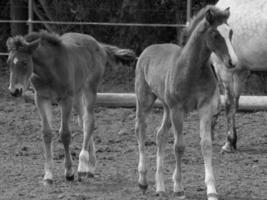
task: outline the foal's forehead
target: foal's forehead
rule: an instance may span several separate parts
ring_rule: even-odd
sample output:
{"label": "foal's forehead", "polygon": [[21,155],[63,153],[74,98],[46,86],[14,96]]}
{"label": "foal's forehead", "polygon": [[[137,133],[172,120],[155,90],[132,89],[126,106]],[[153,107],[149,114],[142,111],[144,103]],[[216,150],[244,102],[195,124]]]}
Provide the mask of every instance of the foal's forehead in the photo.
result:
{"label": "foal's forehead", "polygon": [[7,61],[10,63],[15,64],[15,65],[19,63],[20,61],[28,59],[27,58],[25,54],[24,56],[24,53],[17,51],[11,51],[9,54]]}
{"label": "foal's forehead", "polygon": [[232,30],[230,26],[225,23],[222,24],[217,27],[218,32],[224,37],[227,38],[231,37],[230,36],[230,32],[232,32]]}

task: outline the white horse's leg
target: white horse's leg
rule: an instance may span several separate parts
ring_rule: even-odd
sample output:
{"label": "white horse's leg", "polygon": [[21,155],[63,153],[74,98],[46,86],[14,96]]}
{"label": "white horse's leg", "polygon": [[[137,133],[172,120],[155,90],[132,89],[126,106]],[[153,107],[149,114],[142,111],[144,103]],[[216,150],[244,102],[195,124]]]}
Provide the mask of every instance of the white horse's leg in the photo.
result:
{"label": "white horse's leg", "polygon": [[78,173],[79,179],[83,176],[93,177],[95,172],[96,166],[96,162],[95,147],[93,139],[93,133],[95,120],[94,115],[94,107],[96,99],[96,92],[92,92],[94,91],[87,88],[84,94],[85,98],[84,104],[85,103],[84,107],[83,116],[83,128],[84,136],[83,140],[82,149],[80,153],[79,158]]}
{"label": "white horse's leg", "polygon": [[53,180],[53,172],[52,174],[53,168],[53,162],[52,143],[52,117],[51,106],[51,102],[45,99],[43,99],[36,94],[35,95],[35,102],[37,106],[41,118],[41,122],[42,132],[44,145],[45,155],[44,153],[45,158],[45,162],[44,169],[45,173],[44,177],[44,181],[45,185],[47,184],[51,184]]}
{"label": "white horse's leg", "polygon": [[226,142],[224,146],[222,147],[222,151],[229,152],[233,151],[234,148],[233,148],[231,144],[235,143],[236,137],[235,121],[236,105],[234,102],[235,100],[235,94],[233,89],[235,80],[234,79],[234,71],[227,70],[223,62],[214,54],[212,54],[211,57],[212,62],[219,82],[222,87],[223,87],[225,99],[225,107],[226,123],[227,131],[226,129],[227,137]]}
{"label": "white horse's leg", "polygon": [[[225,145],[221,149],[225,152],[232,152],[235,148],[236,150],[236,143],[237,137],[236,133],[235,120],[235,115],[237,107],[237,104],[236,99],[234,95],[234,93],[231,87],[233,87],[234,86],[229,86],[225,84],[225,111],[227,123],[227,137]],[[232,82],[231,84],[233,84]]]}
{"label": "white horse's leg", "polygon": [[168,132],[171,126],[170,115],[169,109],[165,104],[164,107],[164,112],[163,116],[162,123],[157,133],[156,142],[157,140],[157,162],[156,181],[156,192],[158,193],[165,192],[164,177],[164,163],[165,149],[168,136]]}
{"label": "white horse's leg", "polygon": [[182,175],[181,171],[182,157],[184,153],[185,148],[185,144],[182,130],[183,130],[184,111],[178,107],[174,107],[170,109],[170,116],[173,129],[174,137],[174,151],[176,160],[176,164],[175,169],[173,176],[174,185],[173,187],[173,191],[177,199],[185,199],[184,188],[182,181]]}
{"label": "white horse's leg", "polygon": [[226,102],[225,107],[227,123],[227,137],[226,142],[222,148],[223,152],[231,152],[235,150],[236,150],[237,136],[237,134],[235,122],[235,117],[238,107],[238,103],[240,95],[244,85],[244,83],[247,78],[249,74],[249,72],[245,70],[240,70],[242,71],[237,71],[232,75],[232,79],[224,83],[225,91]]}
{"label": "white horse's leg", "polygon": [[200,125],[201,149],[204,160],[205,172],[205,180],[207,191],[208,200],[218,200],[217,193],[215,186],[215,181],[212,164],[212,140],[211,133],[212,119],[213,115],[217,113],[219,101],[219,94],[214,95],[214,96],[209,103],[205,104],[199,109],[200,121]]}
{"label": "white horse's leg", "polygon": [[61,103],[60,101],[61,117],[61,124],[59,132],[61,139],[62,142],[64,146],[65,156],[64,165],[65,163],[65,175],[66,179],[70,181],[74,180],[74,172],[72,166],[72,159],[69,147],[71,142],[71,133],[69,127],[69,122],[71,114],[73,102],[72,103],[72,98],[69,98],[65,100],[64,99]]}

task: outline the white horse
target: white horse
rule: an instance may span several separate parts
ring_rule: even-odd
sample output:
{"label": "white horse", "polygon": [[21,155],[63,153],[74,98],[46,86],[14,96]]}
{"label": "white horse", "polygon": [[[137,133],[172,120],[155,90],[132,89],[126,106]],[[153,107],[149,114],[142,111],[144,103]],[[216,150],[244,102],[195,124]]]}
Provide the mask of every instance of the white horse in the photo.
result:
{"label": "white horse", "polygon": [[221,66],[225,65],[217,58],[215,54],[212,54],[211,59],[218,77],[224,87],[226,102],[225,111],[226,109],[227,125],[227,139],[225,144],[222,149],[227,152],[230,152],[236,149],[236,145],[237,137],[235,125],[235,116],[241,91],[243,87],[245,80],[249,74],[249,71],[267,71],[267,0],[219,0],[216,6],[222,9],[229,7],[231,8],[231,14],[228,20],[229,26],[231,26],[234,33],[232,39],[232,43],[235,51],[238,57],[239,62],[238,67],[230,70]]}

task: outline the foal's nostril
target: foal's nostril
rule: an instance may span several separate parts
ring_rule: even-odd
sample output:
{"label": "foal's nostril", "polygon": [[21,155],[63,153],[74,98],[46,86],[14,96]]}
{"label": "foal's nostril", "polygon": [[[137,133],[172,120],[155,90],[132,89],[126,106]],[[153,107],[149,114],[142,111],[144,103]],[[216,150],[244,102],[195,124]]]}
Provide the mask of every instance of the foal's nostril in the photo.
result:
{"label": "foal's nostril", "polygon": [[232,68],[236,66],[233,64],[231,59],[229,59],[229,68]]}
{"label": "foal's nostril", "polygon": [[20,88],[18,94],[18,96],[21,96],[22,94],[22,88]]}
{"label": "foal's nostril", "polygon": [[14,92],[10,92],[12,96],[17,97],[21,96],[22,94],[22,89],[15,89],[15,91]]}

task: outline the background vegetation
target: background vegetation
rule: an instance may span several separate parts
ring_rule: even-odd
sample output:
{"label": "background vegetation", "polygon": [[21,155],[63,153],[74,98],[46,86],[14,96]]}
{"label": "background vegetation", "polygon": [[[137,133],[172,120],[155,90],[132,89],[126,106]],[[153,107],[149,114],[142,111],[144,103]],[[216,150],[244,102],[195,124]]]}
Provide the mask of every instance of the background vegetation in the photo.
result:
{"label": "background vegetation", "polygon": [[[75,1],[71,0],[33,0],[33,12],[35,20],[66,21],[77,21],[102,22],[125,23],[152,23],[175,24],[185,24],[186,20],[186,0],[79,0]],[[90,34],[100,41],[134,49],[139,53],[149,44],[163,42],[175,42],[181,28],[149,27],[100,26],[84,25],[62,25],[34,24],[34,30],[45,29],[59,33],[74,31]],[[1,19],[12,19],[27,20],[28,16],[28,0],[13,0],[5,1],[1,0],[0,6],[3,11],[0,16]],[[27,24],[2,24],[1,29],[3,41],[10,35],[27,34]],[[196,12],[205,5],[209,3],[215,3],[217,0],[192,0],[192,12]],[[4,49],[3,43],[1,43],[1,49]]]}

